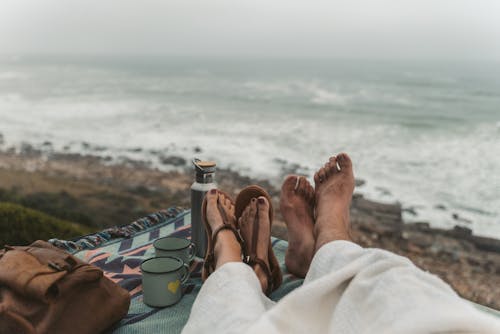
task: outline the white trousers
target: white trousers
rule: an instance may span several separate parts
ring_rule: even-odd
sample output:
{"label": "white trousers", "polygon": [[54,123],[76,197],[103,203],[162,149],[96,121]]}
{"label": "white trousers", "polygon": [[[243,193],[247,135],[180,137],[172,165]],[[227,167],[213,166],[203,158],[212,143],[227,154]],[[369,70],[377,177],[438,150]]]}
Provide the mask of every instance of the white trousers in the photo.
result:
{"label": "white trousers", "polygon": [[478,310],[463,300],[445,283],[436,276],[418,269],[408,259],[380,249],[365,249],[348,241],[335,241],[325,245],[316,253],[303,284],[276,303],[267,298],[261,291],[260,283],[252,269],[244,263],[228,263],[220,267],[206,280],[198,295],[183,333],[348,333],[416,333],[451,332],[500,333],[500,321]]}

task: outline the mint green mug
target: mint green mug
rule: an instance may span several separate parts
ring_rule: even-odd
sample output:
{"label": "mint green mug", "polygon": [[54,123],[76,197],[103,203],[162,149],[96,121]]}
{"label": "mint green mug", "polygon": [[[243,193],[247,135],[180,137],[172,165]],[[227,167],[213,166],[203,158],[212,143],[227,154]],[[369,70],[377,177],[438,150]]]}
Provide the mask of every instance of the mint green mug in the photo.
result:
{"label": "mint green mug", "polygon": [[183,238],[171,237],[164,237],[158,239],[154,241],[153,245],[155,249],[155,256],[159,257],[164,256],[172,256],[180,258],[183,262],[189,264],[195,256],[196,251],[196,247],[193,243],[188,240]]}
{"label": "mint green mug", "polygon": [[154,307],[163,307],[175,304],[182,298],[182,285],[186,282],[189,277],[189,269],[188,265],[178,258],[169,256],[167,257],[156,257],[145,260],[141,263],[142,280],[143,290],[143,300],[145,304]]}

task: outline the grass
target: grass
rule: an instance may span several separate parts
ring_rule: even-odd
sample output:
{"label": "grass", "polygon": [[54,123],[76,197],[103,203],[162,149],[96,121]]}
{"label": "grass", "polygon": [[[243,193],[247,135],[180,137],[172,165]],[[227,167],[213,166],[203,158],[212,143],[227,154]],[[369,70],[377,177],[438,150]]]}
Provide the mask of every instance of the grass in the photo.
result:
{"label": "grass", "polygon": [[5,202],[0,202],[0,245],[8,244],[11,245],[23,245],[28,244],[38,239],[47,240],[56,237],[62,239],[69,239],[92,232],[90,228],[71,222],[53,217],[37,210],[27,208],[21,205]]}

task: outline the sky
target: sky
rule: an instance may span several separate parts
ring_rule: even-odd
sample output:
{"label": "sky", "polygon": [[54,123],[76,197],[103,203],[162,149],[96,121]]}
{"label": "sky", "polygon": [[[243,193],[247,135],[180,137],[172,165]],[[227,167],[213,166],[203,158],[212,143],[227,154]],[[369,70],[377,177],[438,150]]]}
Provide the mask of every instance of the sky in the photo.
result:
{"label": "sky", "polygon": [[44,53],[99,54],[149,54],[219,56],[321,57],[361,58],[486,59],[500,60],[500,0],[368,0],[330,1],[310,0],[180,0],[1,0],[0,5],[0,54]]}

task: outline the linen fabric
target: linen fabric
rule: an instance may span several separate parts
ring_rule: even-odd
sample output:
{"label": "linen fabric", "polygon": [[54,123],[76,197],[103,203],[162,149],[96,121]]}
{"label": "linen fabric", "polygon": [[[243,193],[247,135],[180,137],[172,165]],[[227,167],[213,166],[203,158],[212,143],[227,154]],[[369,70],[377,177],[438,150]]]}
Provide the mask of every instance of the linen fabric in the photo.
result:
{"label": "linen fabric", "polygon": [[303,285],[292,291],[278,302],[271,301],[262,293],[259,281],[251,268],[243,263],[227,263],[215,271],[204,283],[193,305],[189,319],[182,333],[386,333],[427,333],[436,332],[451,333],[455,332],[500,333],[500,321],[478,310],[458,296],[449,286],[436,276],[421,270],[412,264],[408,259],[380,249],[365,249],[351,242],[343,241],[334,241],[323,246],[315,255]]}

